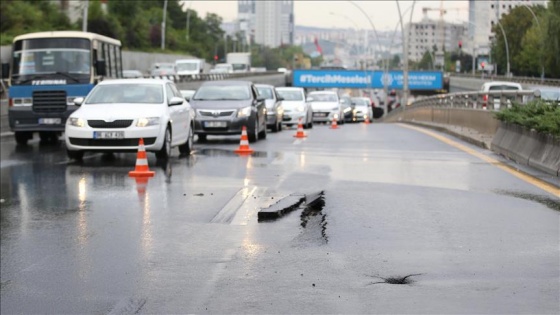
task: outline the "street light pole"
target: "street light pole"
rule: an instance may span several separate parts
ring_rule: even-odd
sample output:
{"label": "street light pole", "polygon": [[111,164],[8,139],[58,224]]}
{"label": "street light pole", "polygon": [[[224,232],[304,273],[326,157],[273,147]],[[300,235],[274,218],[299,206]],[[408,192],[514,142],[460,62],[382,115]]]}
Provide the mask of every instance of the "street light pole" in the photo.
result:
{"label": "street light pole", "polygon": [[166,20],[167,2],[169,0],[165,0],[164,2],[163,13],[163,18],[161,32],[161,49],[164,50],[165,48],[165,36]]}
{"label": "street light pole", "polygon": [[499,26],[504,37],[505,44],[506,48],[506,52],[507,66],[506,76],[509,77],[510,73],[510,69],[509,52],[509,48],[506,34],[503,28],[501,23],[498,21],[497,20],[498,26]]}
{"label": "street light pole", "polygon": [[544,46],[544,42],[543,40],[544,36],[541,25],[539,21],[539,20],[534,12],[527,4],[523,3],[522,4],[523,6],[528,9],[533,16],[537,23],[539,30],[541,34],[540,38],[541,44],[540,58],[541,70],[541,80],[544,80],[545,75],[544,68],[543,60]]}
{"label": "street light pole", "polygon": [[[402,19],[401,11],[399,1],[395,0],[397,4],[399,14],[399,18],[401,27],[403,42],[403,56],[404,60],[403,69],[403,101],[401,105],[405,111],[408,102],[408,96],[409,92],[408,77],[408,40],[409,36],[406,34]],[[410,26],[416,0],[413,1],[413,2],[408,25]]]}
{"label": "street light pole", "polygon": [[89,0],[86,0],[85,3],[83,13],[82,30],[83,32],[87,32],[88,16],[88,14]]}

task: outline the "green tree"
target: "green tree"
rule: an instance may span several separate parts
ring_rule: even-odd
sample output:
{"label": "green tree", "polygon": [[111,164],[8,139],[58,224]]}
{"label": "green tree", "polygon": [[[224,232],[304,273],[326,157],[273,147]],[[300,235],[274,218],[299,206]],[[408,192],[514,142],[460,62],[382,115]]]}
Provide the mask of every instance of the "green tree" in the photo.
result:
{"label": "green tree", "polygon": [[547,76],[558,78],[560,78],[560,4],[560,0],[550,0],[548,3],[548,8],[545,17],[546,42],[545,61]]}

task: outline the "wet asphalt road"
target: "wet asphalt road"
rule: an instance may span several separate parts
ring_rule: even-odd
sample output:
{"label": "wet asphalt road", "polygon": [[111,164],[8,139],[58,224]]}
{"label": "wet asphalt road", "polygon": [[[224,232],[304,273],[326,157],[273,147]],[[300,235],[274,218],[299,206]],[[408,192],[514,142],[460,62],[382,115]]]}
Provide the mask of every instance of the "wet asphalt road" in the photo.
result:
{"label": "wet asphalt road", "polygon": [[[17,147],[12,138],[1,138],[1,314],[24,313],[82,314],[255,313],[552,313],[560,313],[559,230],[560,199],[556,190],[546,191],[499,168],[500,157],[446,136],[441,136],[496,161],[491,163],[417,130],[395,124],[347,124],[334,131],[323,124],[306,131],[308,138],[294,139],[295,129],[284,130],[250,146],[256,153],[246,158],[232,153],[239,145],[238,137],[209,138],[208,143],[196,143],[193,155],[179,158],[177,149],[168,163],[157,165],[154,154],[148,154],[150,167],[156,174],[145,186],[126,176],[135,166],[136,154],[86,154],[82,164],[67,160],[63,143],[49,145],[33,140],[28,147]],[[300,208],[273,222],[257,222],[258,211],[293,193],[311,193],[324,191],[324,205],[309,216]],[[408,284],[389,284],[394,277]]]}

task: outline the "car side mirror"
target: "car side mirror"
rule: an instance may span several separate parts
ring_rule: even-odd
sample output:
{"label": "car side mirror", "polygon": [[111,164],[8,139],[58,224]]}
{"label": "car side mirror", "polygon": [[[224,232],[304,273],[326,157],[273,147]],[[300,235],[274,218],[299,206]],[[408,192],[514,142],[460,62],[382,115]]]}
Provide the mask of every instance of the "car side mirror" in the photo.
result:
{"label": "car side mirror", "polygon": [[74,99],[74,105],[76,106],[80,106],[82,105],[84,101],[84,97],[78,97]]}
{"label": "car side mirror", "polygon": [[264,102],[265,100],[265,98],[261,96],[260,96],[255,99],[259,102]]}
{"label": "car side mirror", "polygon": [[182,103],[186,100],[182,97],[178,97],[174,96],[175,97],[172,97],[168,104],[168,106],[174,106],[184,104]]}
{"label": "car side mirror", "polygon": [[279,101],[283,101],[286,100],[282,97],[280,96],[279,95],[277,100]]}
{"label": "car side mirror", "polygon": [[1,67],[2,73],[2,79],[6,79],[9,78],[10,66],[10,64],[8,63],[2,63],[2,69]]}

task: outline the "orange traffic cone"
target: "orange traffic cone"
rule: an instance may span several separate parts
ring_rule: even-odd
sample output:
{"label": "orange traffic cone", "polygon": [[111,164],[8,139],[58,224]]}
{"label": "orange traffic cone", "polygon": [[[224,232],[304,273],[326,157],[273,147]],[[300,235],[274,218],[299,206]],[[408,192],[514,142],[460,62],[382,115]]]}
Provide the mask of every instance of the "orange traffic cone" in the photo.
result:
{"label": "orange traffic cone", "polygon": [[366,124],[370,124],[371,123],[369,119],[369,117],[367,114],[364,122]]}
{"label": "orange traffic cone", "polygon": [[305,138],[306,136],[303,130],[302,120],[303,119],[299,118],[299,121],[296,135],[293,136],[296,138]]}
{"label": "orange traffic cone", "polygon": [[144,145],[143,137],[139,139],[139,144],[138,148],[136,165],[135,170],[129,172],[129,177],[150,177],[154,176],[155,172],[154,171],[150,171],[148,166],[148,162]]}
{"label": "orange traffic cone", "polygon": [[242,128],[242,132],[241,136],[240,145],[238,149],[234,151],[235,153],[242,154],[250,154],[254,152],[252,149],[251,150],[248,143],[248,139],[246,127],[247,126],[243,126]]}
{"label": "orange traffic cone", "polygon": [[336,118],[333,118],[332,123],[330,129],[338,129],[337,120]]}

